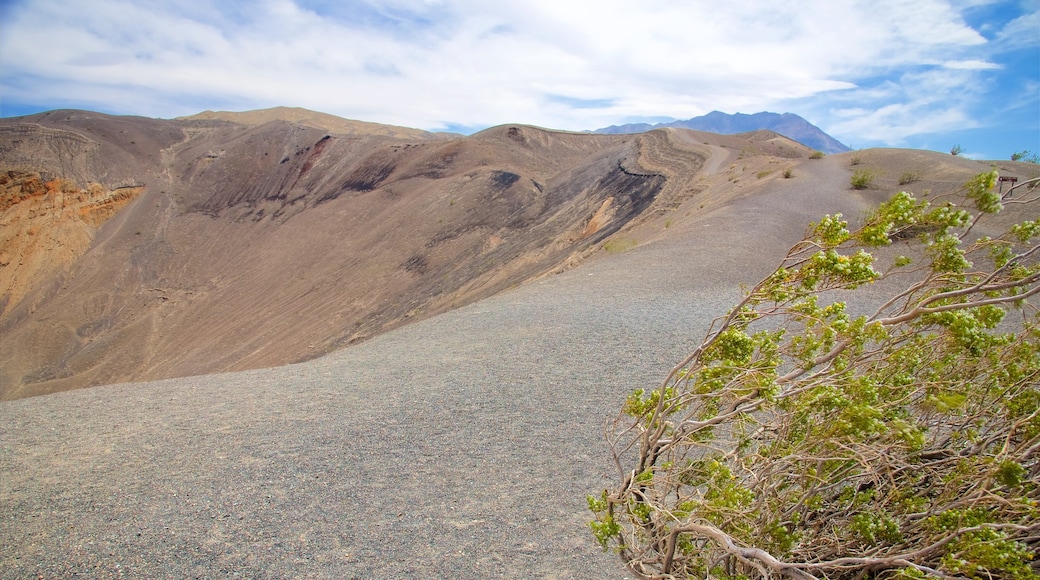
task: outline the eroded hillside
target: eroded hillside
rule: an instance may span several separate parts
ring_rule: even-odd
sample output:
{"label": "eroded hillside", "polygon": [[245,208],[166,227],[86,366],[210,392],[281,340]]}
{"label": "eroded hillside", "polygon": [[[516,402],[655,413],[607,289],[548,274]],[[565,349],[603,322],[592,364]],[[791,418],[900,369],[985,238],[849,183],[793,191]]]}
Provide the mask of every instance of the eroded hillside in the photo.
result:
{"label": "eroded hillside", "polygon": [[[219,119],[160,120],[109,116],[78,111],[58,111],[0,122],[0,160],[9,177],[2,234],[4,258],[0,356],[0,397],[11,398],[100,384],[271,366],[313,358],[400,324],[460,306],[575,262],[612,234],[691,192],[689,183],[710,154],[704,145],[674,141],[663,134],[616,136],[565,133],[520,126],[500,126],[469,137],[414,139],[329,132],[326,128],[282,120],[250,125]],[[47,192],[22,198],[22,189],[38,191],[36,183]]]}
{"label": "eroded hillside", "polygon": [[[468,137],[410,135],[399,131],[330,132],[328,119],[236,122],[223,118],[167,120],[109,116],[80,111],[57,111],[0,121],[0,396],[9,399],[94,385],[274,366],[314,358],[400,325],[458,307],[584,260],[613,236],[622,246],[705,227],[746,228],[752,246],[759,232],[778,227],[796,240],[807,220],[836,209],[854,216],[909,182],[916,191],[952,191],[987,164],[934,153],[891,150],[856,152],[814,161],[806,147],[767,131],[725,136],[671,128],[638,135],[576,134],[515,125],[496,127]],[[710,249],[720,264],[705,276],[721,276],[737,267],[745,277],[755,271],[754,247]],[[828,199],[828,206],[749,210],[763,191],[799,191],[799,198]],[[871,171],[877,181],[865,191],[848,191],[849,175],[859,168]],[[1001,168],[1028,178],[1033,164],[1002,164]],[[740,199],[741,213],[728,210]]]}
{"label": "eroded hillside", "polygon": [[96,182],[88,184],[85,189],[77,186],[72,180],[55,178],[45,182],[38,173],[9,170],[0,175],[0,316],[7,314],[26,294],[52,284],[64,274],[68,267],[87,251],[95,236],[98,228],[141,193],[143,187],[130,185],[108,189]]}

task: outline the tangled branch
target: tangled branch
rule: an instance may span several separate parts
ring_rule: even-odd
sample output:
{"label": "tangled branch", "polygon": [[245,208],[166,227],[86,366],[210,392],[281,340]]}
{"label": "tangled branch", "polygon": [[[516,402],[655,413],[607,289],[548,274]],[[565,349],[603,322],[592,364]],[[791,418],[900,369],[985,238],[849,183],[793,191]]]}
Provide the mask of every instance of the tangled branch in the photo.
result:
{"label": "tangled branch", "polygon": [[[826,216],[791,250],[775,271],[749,290],[739,305],[713,323],[704,341],[654,389],[632,392],[608,435],[621,481],[617,487],[589,497],[593,532],[605,547],[613,546],[635,572],[646,578],[829,577],[1038,578],[1040,531],[1040,315],[1028,300],[1040,291],[1040,220],[1022,219],[997,237],[979,234],[1008,199],[993,192],[996,171],[969,180],[961,194],[973,211],[950,203],[936,207],[903,192],[880,206],[858,230],[850,231],[841,216]],[[856,304],[857,317],[842,299],[856,300],[861,285],[899,280],[913,278],[879,305]],[[906,246],[906,256],[876,250],[896,242]],[[891,263],[880,269],[878,254]]]}

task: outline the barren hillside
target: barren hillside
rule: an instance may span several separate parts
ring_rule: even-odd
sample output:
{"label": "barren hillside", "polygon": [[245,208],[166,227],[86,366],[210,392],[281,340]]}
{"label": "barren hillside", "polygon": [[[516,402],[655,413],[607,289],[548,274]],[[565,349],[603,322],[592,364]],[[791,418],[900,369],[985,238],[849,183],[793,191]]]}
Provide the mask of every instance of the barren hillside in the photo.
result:
{"label": "barren hillside", "polygon": [[[79,111],[58,111],[0,122],[0,150],[6,186],[2,218],[0,281],[2,398],[13,398],[91,385],[270,366],[312,358],[400,324],[471,302],[572,262],[614,233],[678,194],[665,169],[642,166],[643,152],[695,173],[706,155],[695,147],[669,150],[656,144],[662,135],[625,137],[572,134],[519,126],[496,127],[467,138],[412,139],[374,134],[346,135],[280,118],[256,125],[202,118],[170,121],[111,116]],[[112,209],[102,213],[86,209],[91,203]]]}
{"label": "barren hillside", "polygon": [[[328,116],[280,108],[241,117],[202,115],[177,121],[112,116],[80,111],[59,111],[0,121],[0,165],[4,181],[0,226],[0,398],[9,399],[102,384],[268,367],[314,358],[395,327],[453,309],[586,259],[613,235],[615,250],[653,237],[759,189],[782,181],[814,188],[808,149],[769,131],[731,137],[670,128],[639,135],[599,135],[558,132],[516,125],[493,128],[469,137],[414,136],[394,130],[331,131]],[[922,152],[862,152],[855,161],[878,171],[876,199],[892,191],[902,171],[916,171],[922,186],[954,187],[980,163]],[[830,182],[848,179],[849,157]]]}
{"label": "barren hillside", "polygon": [[336,116],[295,107],[276,107],[268,109],[240,112],[216,111],[207,111],[178,119],[183,121],[200,120],[218,120],[247,125],[262,125],[275,120],[289,121],[301,125],[323,129],[333,134],[363,136],[381,136],[410,139],[433,139],[449,137],[448,134],[432,133],[416,129],[345,119]]}

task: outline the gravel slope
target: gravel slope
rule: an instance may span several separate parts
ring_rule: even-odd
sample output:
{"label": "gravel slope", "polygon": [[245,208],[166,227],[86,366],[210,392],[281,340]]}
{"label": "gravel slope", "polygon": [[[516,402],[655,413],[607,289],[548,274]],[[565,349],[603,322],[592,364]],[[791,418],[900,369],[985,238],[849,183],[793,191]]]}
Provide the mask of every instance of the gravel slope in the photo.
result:
{"label": "gravel slope", "polygon": [[[736,302],[739,282],[755,282],[802,230],[807,217],[860,203],[840,187],[848,174],[827,161],[804,166],[823,173],[812,181],[786,180],[713,213],[673,227],[665,236],[623,254],[602,256],[575,269],[382,336],[317,361],[279,368],[91,389],[0,403],[0,577],[9,578],[47,577],[454,578],[629,578],[617,556],[601,551],[586,528],[585,495],[612,484],[612,468],[601,430],[632,388],[654,385],[702,336],[709,321]],[[754,220],[754,240],[749,243],[747,220]]]}

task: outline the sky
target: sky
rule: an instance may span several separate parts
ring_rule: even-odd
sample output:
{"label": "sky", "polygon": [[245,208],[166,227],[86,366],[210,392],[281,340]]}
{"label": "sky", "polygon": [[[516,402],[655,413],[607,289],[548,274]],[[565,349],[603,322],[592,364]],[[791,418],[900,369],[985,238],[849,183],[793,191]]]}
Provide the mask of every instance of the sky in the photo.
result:
{"label": "sky", "polygon": [[171,119],[208,110],[240,111],[278,106],[301,107],[357,120],[468,134],[490,126],[516,122],[563,130],[591,130],[617,124],[687,119],[717,110],[727,113],[788,112],[798,114],[852,148],[902,147],[949,152],[955,146],[974,159],[1005,159],[1023,149],[1040,154],[1040,0],[628,0],[0,0],[0,116],[11,117],[64,107]]}

